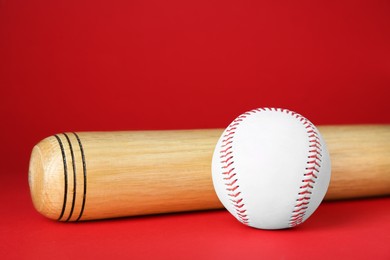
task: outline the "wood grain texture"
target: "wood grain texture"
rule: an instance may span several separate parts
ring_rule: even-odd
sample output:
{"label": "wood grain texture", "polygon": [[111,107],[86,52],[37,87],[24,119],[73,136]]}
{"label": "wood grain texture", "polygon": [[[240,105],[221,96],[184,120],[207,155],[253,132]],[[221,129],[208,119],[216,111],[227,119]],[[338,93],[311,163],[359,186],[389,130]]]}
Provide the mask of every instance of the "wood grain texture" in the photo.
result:
{"label": "wood grain texture", "polygon": [[343,199],[390,195],[390,125],[363,125],[359,126],[326,126],[318,127],[326,142],[330,153],[332,166],[332,174],[330,184],[325,199]]}
{"label": "wood grain texture", "polygon": [[[185,211],[223,208],[213,189],[211,174],[211,159],[215,145],[223,129],[202,130],[152,131],[104,132],[87,132],[59,134],[44,139],[33,148],[30,162],[29,179],[31,194],[34,206],[43,216],[62,221],[75,221]],[[330,152],[332,163],[332,174],[330,186],[325,200],[390,195],[390,125],[367,125],[365,126],[323,126],[319,127]]]}

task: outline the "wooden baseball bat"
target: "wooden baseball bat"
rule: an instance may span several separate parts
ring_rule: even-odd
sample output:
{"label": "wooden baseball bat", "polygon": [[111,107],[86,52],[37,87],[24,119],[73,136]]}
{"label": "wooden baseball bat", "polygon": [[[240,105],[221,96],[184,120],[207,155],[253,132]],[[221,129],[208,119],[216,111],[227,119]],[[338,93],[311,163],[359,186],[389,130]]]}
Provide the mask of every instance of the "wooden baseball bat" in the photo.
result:
{"label": "wooden baseball bat", "polygon": [[[76,221],[173,212],[222,208],[213,188],[211,176],[211,160],[213,151],[222,129],[204,130],[101,132],[63,133],[46,138],[37,144],[33,149],[30,162],[29,175],[29,183],[34,206],[40,213],[49,218],[64,221]],[[357,198],[390,195],[390,125],[357,125],[353,126],[320,126],[319,129],[327,144],[332,164],[332,177],[325,200]]]}

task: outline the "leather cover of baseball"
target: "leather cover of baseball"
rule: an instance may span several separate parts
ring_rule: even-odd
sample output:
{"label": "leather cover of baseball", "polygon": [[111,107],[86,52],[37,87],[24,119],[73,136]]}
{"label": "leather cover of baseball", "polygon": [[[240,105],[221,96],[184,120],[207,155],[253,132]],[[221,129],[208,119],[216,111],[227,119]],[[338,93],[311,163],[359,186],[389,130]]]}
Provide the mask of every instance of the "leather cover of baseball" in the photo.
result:
{"label": "leather cover of baseball", "polygon": [[302,116],[287,109],[259,108],[245,113],[237,117],[224,131],[217,144],[213,155],[212,166],[212,176],[214,187],[218,197],[226,209],[238,220],[242,223],[249,226],[262,229],[281,229],[297,226],[309,218],[319,205],[324,197],[330,181],[331,167],[329,155],[326,145],[317,128],[308,120]]}

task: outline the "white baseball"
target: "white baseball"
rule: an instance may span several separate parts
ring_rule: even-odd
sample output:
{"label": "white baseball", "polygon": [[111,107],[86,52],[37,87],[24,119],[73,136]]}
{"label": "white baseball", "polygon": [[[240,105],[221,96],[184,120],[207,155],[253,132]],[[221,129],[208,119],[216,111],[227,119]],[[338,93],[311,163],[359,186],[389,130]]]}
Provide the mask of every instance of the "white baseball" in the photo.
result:
{"label": "white baseball", "polygon": [[324,141],[316,127],[308,120],[299,114],[285,109],[265,108],[260,108],[245,113],[239,116],[225,129],[216,146],[212,162],[212,175],[214,187],[218,197],[227,210],[242,223],[256,228],[267,229],[279,229],[293,227],[303,223],[317,208],[325,195],[329,184],[331,171],[329,154]]}

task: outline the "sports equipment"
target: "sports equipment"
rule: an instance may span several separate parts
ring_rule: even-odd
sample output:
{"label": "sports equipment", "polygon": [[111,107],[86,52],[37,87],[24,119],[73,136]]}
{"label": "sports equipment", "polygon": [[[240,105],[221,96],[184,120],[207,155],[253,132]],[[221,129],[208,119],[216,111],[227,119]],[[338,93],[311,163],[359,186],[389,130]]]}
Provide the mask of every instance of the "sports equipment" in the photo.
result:
{"label": "sports equipment", "polygon": [[[49,218],[64,221],[88,220],[151,214],[223,208],[214,191],[210,170],[213,150],[223,129],[202,130],[97,132],[62,133],[45,138],[34,147],[31,155],[29,171],[29,181],[32,200],[35,207],[40,213]],[[332,160],[332,178],[325,199],[330,200],[390,195],[390,130],[390,125],[354,125],[350,126],[318,126],[327,144]]]}
{"label": "sports equipment", "polygon": [[317,128],[308,120],[295,112],[284,109],[260,108],[245,113],[237,117],[225,130],[217,143],[213,157],[212,166],[212,174],[214,186],[219,199],[228,211],[242,223],[253,227],[265,229],[279,229],[297,226],[306,220],[318,207],[326,193],[330,179],[330,160],[326,145]]}

